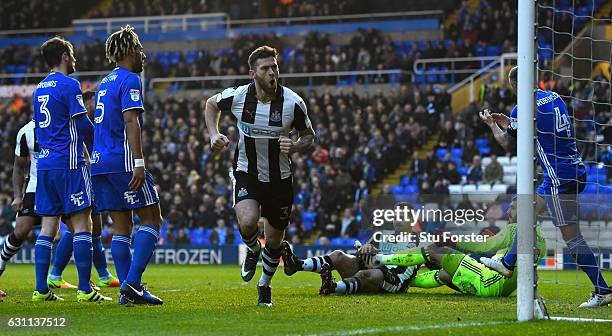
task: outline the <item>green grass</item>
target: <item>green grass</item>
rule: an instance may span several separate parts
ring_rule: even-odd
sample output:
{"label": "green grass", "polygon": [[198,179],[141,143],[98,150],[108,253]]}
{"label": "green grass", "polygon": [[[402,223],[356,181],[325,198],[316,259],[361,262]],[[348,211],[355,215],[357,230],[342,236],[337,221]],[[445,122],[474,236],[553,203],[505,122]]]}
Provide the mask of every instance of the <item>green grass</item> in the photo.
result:
{"label": "green grass", "polygon": [[[10,265],[0,281],[0,287],[10,295],[0,303],[0,335],[12,334],[57,335],[180,335],[185,334],[246,335],[301,334],[323,334],[342,335],[353,334],[468,335],[552,335],[561,334],[592,335],[610,335],[611,323],[585,323],[550,321],[514,323],[516,312],[516,298],[478,298],[463,296],[445,288],[433,290],[410,289],[407,295],[364,295],[323,297],[318,295],[319,277],[311,273],[301,273],[289,278],[279,269],[273,283],[273,308],[265,309],[256,306],[256,277],[251,283],[242,283],[238,266],[187,266],[153,265],[148,268],[144,279],[151,291],[164,299],[164,306],[146,306],[124,307],[117,305],[118,289],[103,289],[103,293],[113,296],[115,302],[111,304],[76,303],[74,290],[56,290],[67,301],[34,303],[29,300],[34,284],[34,267],[30,265]],[[589,286],[585,276],[575,271],[540,272],[541,290],[547,300],[551,315],[576,317],[612,319],[612,307],[583,310],[574,308],[588,296]],[[9,317],[50,317],[63,316],[69,320],[66,328],[7,328],[7,322]],[[65,274],[65,279],[76,283],[75,267],[70,265]],[[606,272],[605,276],[612,280],[612,272]],[[551,283],[556,279],[563,284]],[[486,325],[469,325],[479,322]]]}

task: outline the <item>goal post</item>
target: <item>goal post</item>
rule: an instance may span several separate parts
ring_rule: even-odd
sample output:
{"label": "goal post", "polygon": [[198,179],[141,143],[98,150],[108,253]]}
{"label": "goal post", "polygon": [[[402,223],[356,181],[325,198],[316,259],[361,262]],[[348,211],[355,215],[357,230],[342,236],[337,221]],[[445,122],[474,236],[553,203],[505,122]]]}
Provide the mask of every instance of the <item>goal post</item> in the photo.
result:
{"label": "goal post", "polygon": [[534,261],[535,228],[534,151],[535,123],[535,93],[536,87],[535,27],[536,23],[535,16],[536,0],[518,0],[518,67],[517,101],[518,105],[517,168],[517,217],[518,221],[517,242],[517,269],[518,273],[517,286],[517,321],[528,321],[534,319],[534,282],[535,278]]}

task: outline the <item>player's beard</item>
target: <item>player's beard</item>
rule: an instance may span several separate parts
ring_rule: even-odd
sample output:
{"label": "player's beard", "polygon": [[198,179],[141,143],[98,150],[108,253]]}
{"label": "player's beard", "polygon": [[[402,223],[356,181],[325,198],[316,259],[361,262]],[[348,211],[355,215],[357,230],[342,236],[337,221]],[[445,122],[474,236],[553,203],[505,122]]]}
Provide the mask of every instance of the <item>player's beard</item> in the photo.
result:
{"label": "player's beard", "polygon": [[264,90],[265,93],[271,95],[275,93],[277,89],[278,83],[278,79],[276,78],[272,79],[268,78],[257,78],[258,83],[260,87]]}

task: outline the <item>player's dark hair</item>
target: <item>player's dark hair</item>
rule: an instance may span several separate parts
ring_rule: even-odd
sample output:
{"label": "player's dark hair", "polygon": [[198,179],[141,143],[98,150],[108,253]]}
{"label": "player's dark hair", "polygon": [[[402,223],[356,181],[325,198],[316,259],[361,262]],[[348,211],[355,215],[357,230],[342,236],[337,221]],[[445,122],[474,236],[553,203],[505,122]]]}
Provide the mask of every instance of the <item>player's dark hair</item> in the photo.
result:
{"label": "player's dark hair", "polygon": [[248,59],[248,63],[251,70],[255,70],[255,65],[257,60],[265,58],[272,57],[276,58],[278,56],[278,52],[275,48],[265,45],[259,47],[253,51],[250,55]]}
{"label": "player's dark hair", "polygon": [[56,36],[44,42],[41,47],[41,53],[46,63],[49,68],[53,68],[57,66],[61,63],[62,55],[66,52],[69,56],[73,51],[73,45],[68,41],[58,36]]}
{"label": "player's dark hair", "polygon": [[120,30],[113,33],[109,36],[105,44],[106,50],[106,57],[111,64],[122,60],[127,55],[133,53],[141,52],[143,48],[138,36],[133,27],[129,25],[120,28]]}

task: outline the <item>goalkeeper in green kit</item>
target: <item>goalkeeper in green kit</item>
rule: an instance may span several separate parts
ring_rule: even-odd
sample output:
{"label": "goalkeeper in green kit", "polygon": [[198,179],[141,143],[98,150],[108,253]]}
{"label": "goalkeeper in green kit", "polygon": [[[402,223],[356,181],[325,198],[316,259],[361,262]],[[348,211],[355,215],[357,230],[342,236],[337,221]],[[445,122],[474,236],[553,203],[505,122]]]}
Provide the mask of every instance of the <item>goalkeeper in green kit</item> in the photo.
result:
{"label": "goalkeeper in green kit", "polygon": [[[516,215],[516,200],[513,200],[508,213],[509,224],[496,235],[487,238],[486,242],[456,242],[456,249],[441,244],[412,248],[396,254],[386,255],[382,254],[368,255],[361,256],[365,264],[371,266],[382,265],[414,266],[423,264],[440,266],[440,269],[434,270],[419,274],[411,281],[410,286],[424,288],[433,288],[445,285],[455,290],[465,294],[483,297],[495,297],[508,296],[516,290],[517,284],[517,272],[513,272],[511,278],[506,278],[496,271],[488,268],[465,253],[473,253],[486,254],[496,252],[495,258],[502,258],[510,247],[517,232]],[[536,230],[536,246],[535,252],[536,265],[546,253],[546,241],[539,226]]]}

